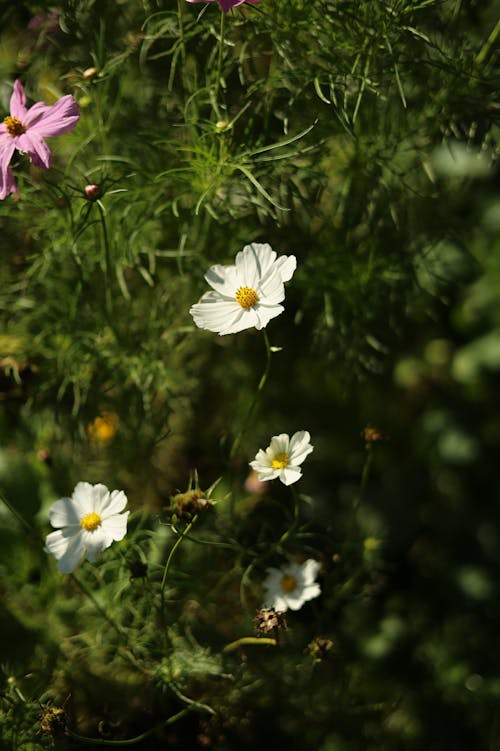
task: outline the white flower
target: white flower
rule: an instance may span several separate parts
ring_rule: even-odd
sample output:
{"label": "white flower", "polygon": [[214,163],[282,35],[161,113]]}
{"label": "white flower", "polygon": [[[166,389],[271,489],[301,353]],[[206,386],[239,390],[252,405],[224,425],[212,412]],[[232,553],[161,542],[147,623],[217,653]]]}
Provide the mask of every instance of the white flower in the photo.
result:
{"label": "white flower", "polygon": [[235,266],[217,265],[210,267],[204,278],[213,289],[204,294],[198,303],[190,307],[190,312],[197,326],[223,335],[236,333],[248,328],[263,329],[272,318],[279,315],[284,309],[280,303],[285,299],[284,283],[292,278],[296,265],[295,255],[278,257],[269,244],[251,243],[236,255]]}
{"label": "white flower", "polygon": [[266,593],[263,608],[273,608],[277,611],[285,611],[289,608],[293,610],[299,610],[304,603],[320,595],[321,591],[320,586],[315,580],[320,568],[320,562],[309,558],[302,564],[292,562],[280,568],[268,568],[266,578],[263,583]]}
{"label": "white flower", "polygon": [[85,553],[89,562],[95,562],[98,555],[115,541],[122,540],[126,533],[127,519],[129,512],[121,513],[127,504],[127,498],[124,492],[115,490],[110,493],[107,487],[101,484],[92,485],[86,482],[81,482],[76,485],[71,498],[63,498],[56,501],[49,510],[50,525],[58,529],[47,536],[45,551],[56,558],[59,570],[64,573],[72,573]]}
{"label": "white flower", "polygon": [[271,442],[266,450],[259,449],[254,461],[250,462],[250,466],[257,472],[259,481],[268,481],[279,477],[282,483],[289,485],[299,480],[302,474],[299,466],[309,454],[313,451],[313,447],[310,443],[310,435],[308,431],[298,431],[291,438],[285,433],[272,437]]}

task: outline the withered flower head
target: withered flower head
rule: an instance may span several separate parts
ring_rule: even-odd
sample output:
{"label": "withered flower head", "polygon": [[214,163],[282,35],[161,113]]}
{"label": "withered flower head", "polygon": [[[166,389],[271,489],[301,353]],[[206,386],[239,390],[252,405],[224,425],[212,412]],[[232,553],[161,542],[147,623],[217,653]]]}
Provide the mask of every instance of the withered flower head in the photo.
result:
{"label": "withered flower head", "polygon": [[53,745],[53,737],[60,735],[65,731],[67,719],[66,713],[64,708],[55,706],[50,702],[41,705],[39,732],[39,734],[47,736],[52,739],[52,747]]}
{"label": "withered flower head", "polygon": [[180,518],[191,518],[202,511],[212,506],[213,502],[207,498],[205,492],[198,488],[194,488],[183,493],[179,493],[171,497],[170,511]]}
{"label": "withered flower head", "polygon": [[276,630],[287,630],[287,622],[285,616],[284,611],[277,611],[273,608],[261,608],[257,613],[253,620],[257,633],[266,634]]}

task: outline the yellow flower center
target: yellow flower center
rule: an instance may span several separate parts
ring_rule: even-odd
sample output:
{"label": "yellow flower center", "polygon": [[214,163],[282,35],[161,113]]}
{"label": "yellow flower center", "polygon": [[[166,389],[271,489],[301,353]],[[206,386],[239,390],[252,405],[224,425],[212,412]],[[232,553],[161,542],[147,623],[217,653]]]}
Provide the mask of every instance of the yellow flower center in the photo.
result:
{"label": "yellow flower center", "polygon": [[100,515],[96,513],[92,512],[83,517],[80,521],[80,526],[84,529],[88,531],[93,531],[101,525],[102,521]]}
{"label": "yellow flower center", "polygon": [[11,116],[8,116],[3,120],[9,134],[13,137],[21,135],[25,133],[26,129],[22,122],[16,118]]}
{"label": "yellow flower center", "polygon": [[282,469],[287,467],[289,462],[289,458],[288,454],[284,453],[279,453],[281,454],[277,454],[271,462],[272,469]]}
{"label": "yellow flower center", "polygon": [[296,589],[297,585],[297,580],[292,575],[286,574],[281,578],[280,584],[281,590],[285,593],[291,593]]}
{"label": "yellow flower center", "polygon": [[239,303],[241,307],[247,309],[254,306],[258,302],[259,298],[255,290],[249,287],[240,287],[237,291],[235,295],[235,300]]}

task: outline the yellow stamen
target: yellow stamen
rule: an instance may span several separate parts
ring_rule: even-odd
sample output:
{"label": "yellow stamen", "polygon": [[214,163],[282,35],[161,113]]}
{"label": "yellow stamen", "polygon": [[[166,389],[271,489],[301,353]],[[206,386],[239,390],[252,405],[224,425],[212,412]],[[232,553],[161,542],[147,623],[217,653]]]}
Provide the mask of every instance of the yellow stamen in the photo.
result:
{"label": "yellow stamen", "polygon": [[3,120],[9,134],[13,137],[21,135],[25,133],[26,129],[22,122],[16,118],[11,116],[8,116]]}
{"label": "yellow stamen", "polygon": [[90,440],[102,444],[108,443],[116,434],[119,426],[119,419],[118,415],[114,413],[104,412],[87,425],[87,434]]}
{"label": "yellow stamen", "polygon": [[88,531],[93,531],[101,525],[102,521],[100,515],[94,512],[91,512],[83,517],[80,521],[80,524],[82,528]]}
{"label": "yellow stamen", "polygon": [[239,303],[241,307],[247,309],[254,306],[258,302],[259,298],[255,290],[249,287],[240,287],[237,291],[235,295],[235,300]]}
{"label": "yellow stamen", "polygon": [[271,462],[271,467],[274,469],[282,469],[287,467],[289,462],[289,458],[288,454],[284,453],[279,453],[281,454],[277,454]]}
{"label": "yellow stamen", "polygon": [[294,591],[297,587],[297,580],[291,575],[285,574],[282,578],[280,582],[280,587],[284,593],[290,593]]}

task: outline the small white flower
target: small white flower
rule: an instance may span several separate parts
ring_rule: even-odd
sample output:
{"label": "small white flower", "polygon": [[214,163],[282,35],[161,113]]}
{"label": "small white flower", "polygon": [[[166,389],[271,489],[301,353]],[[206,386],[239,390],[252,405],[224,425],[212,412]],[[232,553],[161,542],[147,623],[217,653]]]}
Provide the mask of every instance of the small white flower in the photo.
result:
{"label": "small white flower", "polygon": [[250,466],[257,472],[259,481],[266,481],[278,478],[287,486],[301,479],[302,472],[299,466],[312,451],[313,447],[310,443],[310,435],[308,431],[298,431],[291,438],[285,433],[272,437],[271,442],[266,450],[259,449],[254,461],[250,462]]}
{"label": "small white flower", "polygon": [[124,492],[115,490],[110,493],[107,487],[101,484],[92,485],[86,482],[81,482],[76,485],[71,498],[63,498],[56,501],[49,510],[50,524],[57,529],[46,537],[45,551],[56,558],[59,570],[64,573],[71,573],[86,553],[88,561],[94,563],[98,555],[115,541],[122,540],[126,533],[127,521],[129,512],[121,513],[127,504],[127,498]]}
{"label": "small white flower", "polygon": [[320,563],[313,559],[308,559],[302,564],[292,562],[280,568],[267,568],[267,575],[263,583],[266,593],[263,608],[273,608],[277,611],[299,610],[305,602],[317,597],[321,594],[320,586],[315,580],[320,568]]}
{"label": "small white flower", "polygon": [[235,266],[213,265],[204,276],[212,290],[204,294],[198,303],[190,307],[190,312],[197,326],[223,335],[236,333],[248,328],[263,329],[272,318],[279,315],[284,309],[280,303],[285,299],[284,283],[292,278],[296,265],[295,255],[278,257],[269,244],[251,243],[236,255]]}

